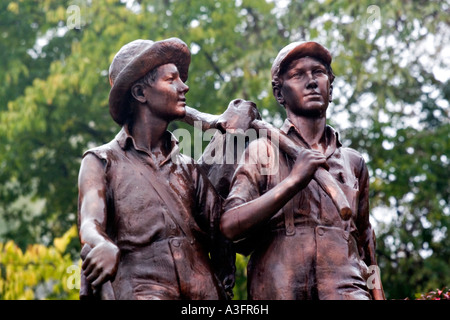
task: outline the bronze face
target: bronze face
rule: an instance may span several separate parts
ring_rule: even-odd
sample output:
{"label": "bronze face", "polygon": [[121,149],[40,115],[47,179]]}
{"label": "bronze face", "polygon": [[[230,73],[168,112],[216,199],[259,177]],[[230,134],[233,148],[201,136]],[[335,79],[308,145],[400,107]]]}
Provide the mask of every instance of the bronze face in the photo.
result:
{"label": "bronze face", "polygon": [[292,62],[290,67],[282,76],[282,85],[277,98],[282,98],[285,106],[289,111],[299,116],[325,116],[329,101],[331,100],[331,90],[327,71],[324,65],[314,58],[308,57],[303,57]]}
{"label": "bronze face", "polygon": [[142,89],[142,91],[137,99],[142,103],[146,103],[153,116],[159,118],[170,121],[176,119],[184,117],[186,113],[186,99],[185,95],[190,88],[181,80],[179,72],[177,68],[173,63],[158,66],[156,80],[150,85],[145,85]]}

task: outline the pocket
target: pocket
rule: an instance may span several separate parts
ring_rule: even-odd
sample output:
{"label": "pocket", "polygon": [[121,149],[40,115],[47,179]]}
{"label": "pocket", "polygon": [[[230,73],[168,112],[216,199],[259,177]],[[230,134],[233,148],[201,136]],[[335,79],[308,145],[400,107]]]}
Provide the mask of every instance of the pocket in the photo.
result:
{"label": "pocket", "polygon": [[349,233],[339,228],[333,227],[318,226],[315,230],[317,249],[317,267],[334,270],[348,264],[349,248],[348,241],[349,237]]}
{"label": "pocket", "polygon": [[216,276],[212,270],[208,259],[196,243],[192,244],[184,238],[173,238],[169,240],[169,245],[173,259],[178,282],[180,291],[181,299],[188,300],[216,300],[226,297],[225,293],[217,280]]}

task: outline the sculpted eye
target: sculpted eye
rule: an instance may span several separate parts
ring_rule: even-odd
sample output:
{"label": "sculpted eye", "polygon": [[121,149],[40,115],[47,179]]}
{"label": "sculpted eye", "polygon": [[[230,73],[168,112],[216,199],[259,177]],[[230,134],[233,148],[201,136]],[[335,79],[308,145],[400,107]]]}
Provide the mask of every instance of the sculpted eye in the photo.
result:
{"label": "sculpted eye", "polygon": [[293,74],[292,73],[292,78],[300,78],[305,74],[302,72],[297,72]]}
{"label": "sculpted eye", "polygon": [[314,73],[319,74],[325,74],[326,73],[325,70],[324,70],[320,68],[318,70],[317,68],[314,72]]}

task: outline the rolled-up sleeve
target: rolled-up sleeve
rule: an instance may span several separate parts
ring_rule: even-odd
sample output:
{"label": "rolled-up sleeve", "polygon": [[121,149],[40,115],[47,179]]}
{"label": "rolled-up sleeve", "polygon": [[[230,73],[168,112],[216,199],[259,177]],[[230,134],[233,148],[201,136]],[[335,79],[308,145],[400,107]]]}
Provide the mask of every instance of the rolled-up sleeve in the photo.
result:
{"label": "rolled-up sleeve", "polygon": [[239,162],[231,183],[230,192],[224,204],[224,210],[225,212],[240,205],[248,202],[261,196],[267,189],[268,177],[272,174],[277,171],[276,168],[279,164],[278,159],[275,155],[274,147],[265,139],[258,139],[249,144],[249,145]]}

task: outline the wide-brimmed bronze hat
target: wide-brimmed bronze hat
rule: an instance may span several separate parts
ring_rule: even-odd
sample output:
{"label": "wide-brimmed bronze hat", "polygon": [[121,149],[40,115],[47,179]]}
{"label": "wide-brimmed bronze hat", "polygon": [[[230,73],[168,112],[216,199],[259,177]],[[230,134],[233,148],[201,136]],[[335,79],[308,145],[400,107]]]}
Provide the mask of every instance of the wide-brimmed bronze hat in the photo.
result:
{"label": "wide-brimmed bronze hat", "polygon": [[[296,42],[293,42],[281,49],[274,61],[272,65],[271,72],[272,80],[276,80],[280,75],[280,73],[288,63],[296,59],[307,56],[317,58],[326,64],[331,65],[332,58],[331,54],[327,48],[320,44],[316,42],[312,41],[300,41]],[[330,79],[332,83],[333,79]]]}
{"label": "wide-brimmed bronze hat", "polygon": [[152,70],[162,65],[170,63],[175,64],[179,72],[181,80],[184,82],[188,79],[188,70],[191,58],[190,52],[188,46],[181,40],[177,38],[169,38],[169,39],[158,41],[145,40],[139,39],[124,45],[114,57],[109,70],[109,79],[111,86],[109,97],[109,105],[110,113],[114,121],[120,125],[125,124],[129,110],[129,93],[132,86],[135,82],[143,77]]}

